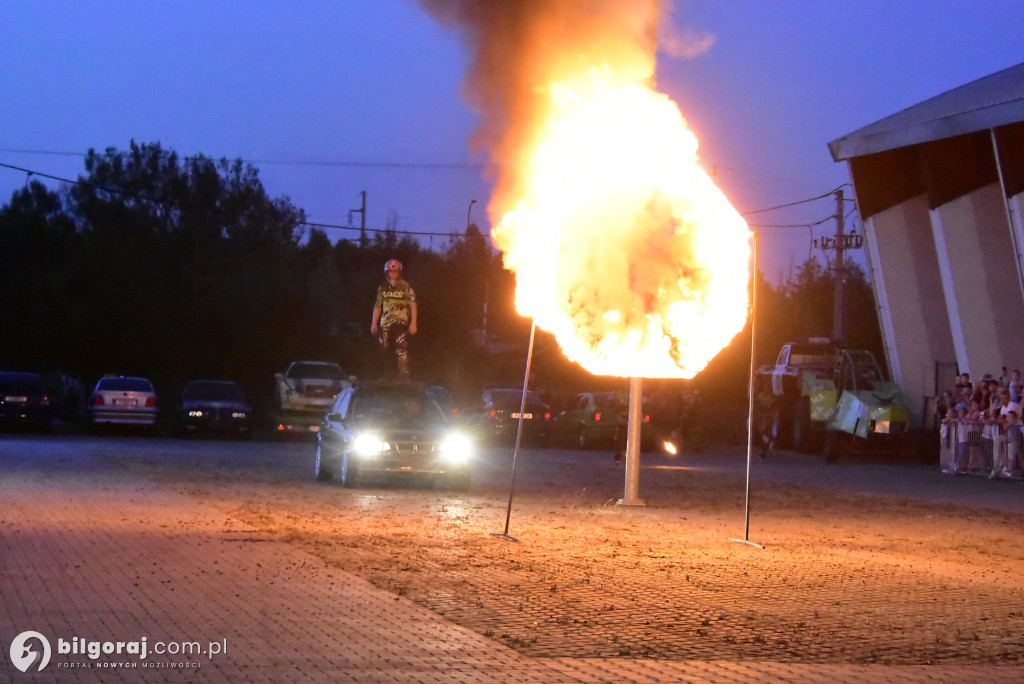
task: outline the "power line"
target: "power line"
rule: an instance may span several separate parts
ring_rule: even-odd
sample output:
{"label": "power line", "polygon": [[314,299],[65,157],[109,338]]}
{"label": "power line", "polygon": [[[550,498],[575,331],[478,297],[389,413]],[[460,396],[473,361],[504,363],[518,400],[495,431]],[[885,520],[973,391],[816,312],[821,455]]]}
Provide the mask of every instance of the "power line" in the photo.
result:
{"label": "power line", "polygon": [[800,205],[819,200],[832,196],[841,188],[850,184],[844,184],[828,192],[811,198],[800,200],[785,204],[768,207],[740,213],[742,216],[746,216]]}
{"label": "power line", "polygon": [[[236,158],[244,163],[253,164],[307,166],[368,168],[426,169],[451,170],[479,170],[484,168],[484,164],[429,162],[385,162],[342,160],[291,160],[269,159],[247,159],[240,157]],[[86,155],[80,152],[0,148],[0,153],[32,154],[39,155],[84,157]],[[203,155],[191,155],[180,157],[184,162],[196,159],[207,159],[211,161],[217,161],[217,159]],[[172,151],[162,150],[164,156],[170,155]]]}
{"label": "power line", "polygon": [[[6,168],[25,173],[30,176],[38,176],[58,181],[92,188],[98,190],[123,196],[142,198],[142,195],[133,195],[124,191],[97,185],[85,181],[74,179],[70,179],[18,166],[0,162],[0,167]],[[742,212],[740,216],[746,216],[804,204],[826,198],[834,194],[838,188],[834,190],[814,197],[785,204],[750,211]],[[751,227],[758,228],[810,228],[835,218],[834,214],[812,223],[776,224],[747,224]],[[386,229],[368,229],[368,231],[409,235],[442,236],[458,235],[458,233],[446,232],[405,231]],[[299,222],[299,225],[305,225],[313,227],[345,230],[357,228],[335,224],[308,222]],[[51,152],[48,154],[68,154],[59,152]],[[337,164],[348,164],[343,161]],[[850,184],[843,184],[840,188]],[[186,157],[186,159],[199,157]],[[432,165],[436,167],[445,165]],[[6,151],[0,148],[0,152]],[[263,163],[274,163],[265,161]]]}
{"label": "power line", "polygon": [[[464,235],[454,232],[438,232],[410,231],[384,228],[384,229],[363,228],[356,226],[345,226],[334,224],[329,224],[304,221],[297,224],[317,228],[326,228],[357,231],[365,230],[366,232],[399,234],[404,235],[434,236],[449,237],[464,237]],[[486,237],[482,233],[479,237]]]}
{"label": "power line", "polygon": [[[0,162],[0,166],[25,173],[29,176],[38,176],[72,184],[79,185],[123,196],[138,198],[144,198],[140,195],[135,195],[120,190],[103,187],[83,181],[70,179]],[[367,232],[409,235],[437,236],[460,237],[457,232],[440,232],[410,231],[394,229],[381,229],[365,228]],[[360,231],[361,227],[345,226],[334,224],[300,221],[295,225],[323,228]]]}

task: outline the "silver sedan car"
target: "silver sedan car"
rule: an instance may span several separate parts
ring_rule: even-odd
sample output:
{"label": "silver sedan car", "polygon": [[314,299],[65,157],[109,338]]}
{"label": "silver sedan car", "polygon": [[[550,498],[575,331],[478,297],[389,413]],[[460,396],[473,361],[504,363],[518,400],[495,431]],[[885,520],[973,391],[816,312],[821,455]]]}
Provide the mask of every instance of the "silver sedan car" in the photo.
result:
{"label": "silver sedan car", "polygon": [[405,479],[413,477],[442,482],[452,489],[463,491],[469,487],[473,448],[468,438],[453,428],[445,413],[422,385],[400,384],[363,385],[343,391],[324,418],[318,433],[314,464],[314,475],[318,480],[327,481],[337,475],[345,487],[354,487],[367,478]]}
{"label": "silver sedan car", "polygon": [[120,376],[105,376],[98,381],[91,395],[88,408],[92,425],[135,425],[151,427],[155,425],[157,413],[157,395],[151,382],[147,378]]}

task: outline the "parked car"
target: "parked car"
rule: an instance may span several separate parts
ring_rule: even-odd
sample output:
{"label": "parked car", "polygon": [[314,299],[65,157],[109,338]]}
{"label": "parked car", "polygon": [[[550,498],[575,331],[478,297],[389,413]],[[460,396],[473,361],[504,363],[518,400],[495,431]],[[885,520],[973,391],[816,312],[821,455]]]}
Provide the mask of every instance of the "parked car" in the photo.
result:
{"label": "parked car", "polygon": [[0,423],[7,425],[22,425],[35,428],[46,429],[50,427],[54,416],[53,407],[43,379],[40,375],[33,373],[0,371]]}
{"label": "parked car", "polygon": [[[514,442],[519,428],[520,409],[523,405],[523,389],[491,388],[483,391],[480,401],[466,421],[474,428],[481,439],[506,443]],[[545,442],[548,436],[552,413],[549,405],[534,391],[528,390],[526,395],[525,410],[522,414],[523,431],[522,440],[536,444]]]}
{"label": "parked car", "polygon": [[[615,392],[589,392],[578,394],[564,411],[557,414],[552,421],[552,438],[555,443],[581,449],[614,449],[617,441],[624,443],[628,420],[629,397],[627,393]],[[675,445],[666,441],[651,424],[650,415],[644,412],[642,416],[641,433],[641,448],[662,450],[674,453]]]}
{"label": "parked car", "polygon": [[465,490],[469,486],[473,445],[468,437],[453,427],[446,414],[423,386],[409,383],[389,384],[385,383],[348,388],[341,393],[323,420],[318,431],[314,462],[314,476],[321,481],[328,481],[337,475],[345,487],[354,487],[370,477],[423,477],[442,481],[455,490]]}
{"label": "parked car", "polygon": [[354,378],[345,374],[341,367],[335,363],[322,361],[295,361],[290,364],[284,373],[275,373],[275,405],[274,424],[275,434],[302,433],[316,432],[323,416],[334,402],[340,392],[353,385]]}
{"label": "parked car", "polygon": [[155,427],[158,403],[155,389],[148,379],[139,377],[117,376],[105,376],[98,381],[90,397],[88,409],[91,423],[95,426],[104,425],[133,425]]}
{"label": "parked car", "polygon": [[579,394],[572,400],[567,409],[557,414],[553,420],[553,429],[554,439],[558,444],[583,449],[602,447],[611,448],[615,443],[617,424],[626,414],[628,406],[628,397],[616,392],[588,392]]}
{"label": "parked car", "polygon": [[227,434],[240,437],[250,437],[252,429],[252,409],[243,391],[235,382],[218,380],[193,380],[186,383],[181,393],[177,417],[177,428],[179,433],[188,435],[209,434]]}

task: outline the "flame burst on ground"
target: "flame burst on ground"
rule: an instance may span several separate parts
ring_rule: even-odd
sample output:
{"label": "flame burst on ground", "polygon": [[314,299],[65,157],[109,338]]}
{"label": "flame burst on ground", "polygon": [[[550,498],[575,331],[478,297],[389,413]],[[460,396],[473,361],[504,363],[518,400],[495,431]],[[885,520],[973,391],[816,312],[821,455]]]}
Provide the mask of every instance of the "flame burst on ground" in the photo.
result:
{"label": "flame burst on ground", "polygon": [[516,307],[521,314],[534,317],[539,327],[552,332],[568,357],[596,374],[645,377],[693,377],[741,330],[746,320],[748,297],[749,231],[744,221],[697,163],[697,142],[672,100],[644,86],[619,79],[608,68],[550,86],[553,108],[519,174],[523,196],[491,233],[497,247],[503,251],[505,265],[517,274]]}

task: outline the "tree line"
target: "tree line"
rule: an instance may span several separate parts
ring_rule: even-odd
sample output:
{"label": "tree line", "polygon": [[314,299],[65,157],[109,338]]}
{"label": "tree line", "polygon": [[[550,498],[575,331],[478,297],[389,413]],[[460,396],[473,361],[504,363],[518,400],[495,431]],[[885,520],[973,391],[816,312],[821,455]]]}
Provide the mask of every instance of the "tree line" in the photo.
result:
{"label": "tree line", "polygon": [[[394,231],[378,233],[369,241],[331,240],[322,230],[308,229],[304,212],[286,197],[271,197],[263,186],[257,168],[240,160],[182,157],[156,143],[132,143],[126,149],[89,150],[79,180],[54,191],[31,179],[0,208],[0,295],[5,313],[0,319],[0,368],[75,373],[89,385],[103,374],[143,375],[168,392],[195,377],[237,380],[258,404],[271,394],[273,374],[297,359],[331,360],[359,378],[380,375],[385,361],[369,331],[372,303],[386,259],[399,258],[418,295],[421,328],[412,345],[413,375],[418,379],[447,386],[465,400],[485,384],[521,384],[530,324],[513,310],[514,279],[474,224],[438,251]],[[832,276],[818,261],[810,259],[783,285],[775,288],[758,276],[758,363],[771,363],[780,345],[789,339],[829,333],[832,315]],[[687,387],[712,401],[744,406],[750,349],[749,326]],[[594,377],[564,359],[552,338],[540,333],[535,350],[533,385],[561,392],[616,388],[623,380]],[[880,353],[880,338],[870,285],[857,265],[848,262],[846,283],[849,344]]]}

